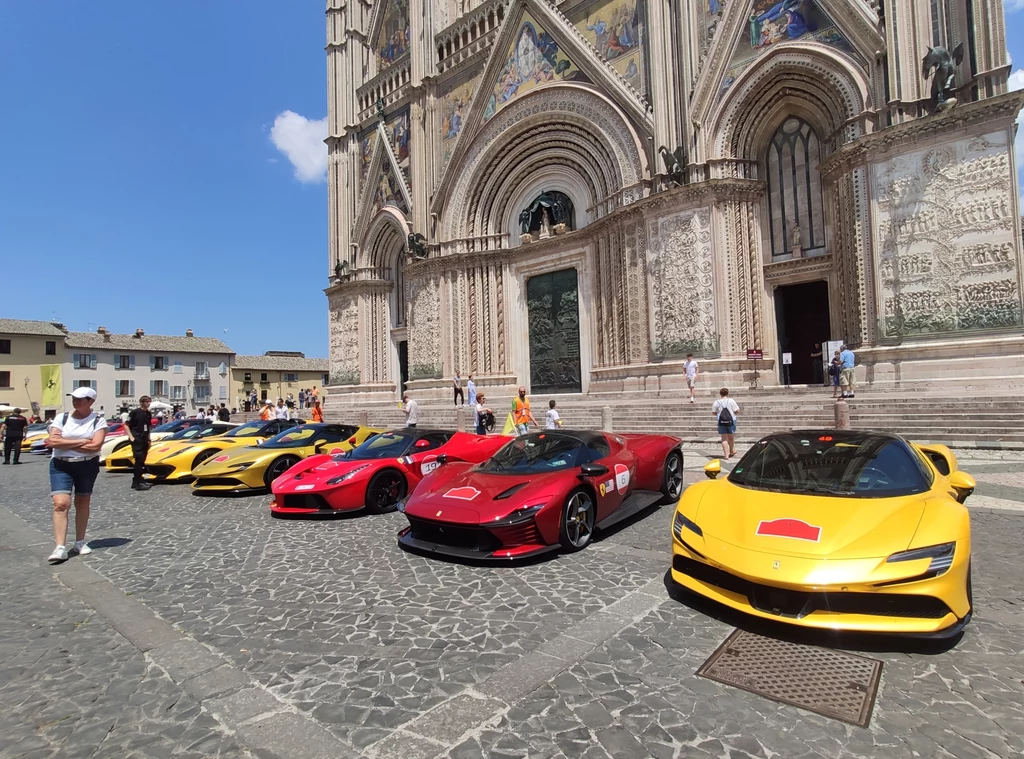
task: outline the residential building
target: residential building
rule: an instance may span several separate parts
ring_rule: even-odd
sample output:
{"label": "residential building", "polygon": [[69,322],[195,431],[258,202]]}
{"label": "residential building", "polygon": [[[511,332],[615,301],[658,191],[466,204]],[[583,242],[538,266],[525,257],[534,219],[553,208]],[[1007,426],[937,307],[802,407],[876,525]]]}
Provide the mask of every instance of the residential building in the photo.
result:
{"label": "residential building", "polygon": [[329,361],[325,358],[306,358],[302,352],[269,351],[262,355],[237,355],[232,368],[232,388],[231,397],[238,408],[244,408],[244,402],[255,388],[260,400],[286,398],[290,392],[297,405],[299,390],[316,387],[322,391],[328,380]]}
{"label": "residential building", "polygon": [[52,417],[63,407],[61,368],[64,357],[64,345],[65,333],[62,325],[47,322],[2,318],[0,322],[0,405],[24,408],[39,416]]}
{"label": "residential building", "polygon": [[761,384],[811,383],[820,371],[813,346],[843,341],[856,348],[858,385],[1004,388],[1024,381],[1024,263],[1014,142],[1024,93],[1011,88],[1002,0],[771,0],[679,2],[660,0],[397,0],[391,3],[326,0],[329,259],[323,262],[329,315],[332,401],[356,405],[399,398],[405,383],[417,398],[447,398],[454,372],[471,373],[496,396],[510,396],[521,383],[532,393],[651,393],[683,386],[682,361],[693,352],[710,388],[750,382],[757,363]]}
{"label": "residential building", "polygon": [[233,353],[220,339],[197,337],[189,329],[184,336],[148,335],[140,328],[133,334],[112,334],[103,326],[95,332],[67,332],[63,374],[66,393],[81,385],[91,387],[97,391],[97,407],[109,415],[122,408],[135,406],[141,396],[146,395],[173,405],[181,405],[190,411],[202,406],[229,402],[230,370]]}

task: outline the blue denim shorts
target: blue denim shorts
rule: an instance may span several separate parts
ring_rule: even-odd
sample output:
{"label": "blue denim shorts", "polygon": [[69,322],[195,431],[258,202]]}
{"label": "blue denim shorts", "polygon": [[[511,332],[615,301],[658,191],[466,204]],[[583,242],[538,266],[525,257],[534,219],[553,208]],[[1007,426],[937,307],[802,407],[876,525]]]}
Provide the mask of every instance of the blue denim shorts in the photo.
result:
{"label": "blue denim shorts", "polygon": [[51,458],[49,468],[51,494],[62,494],[91,495],[99,470],[99,457],[82,461],[69,461]]}
{"label": "blue denim shorts", "polygon": [[736,428],[736,423],[732,422],[731,424],[726,424],[718,423],[718,434],[735,434]]}

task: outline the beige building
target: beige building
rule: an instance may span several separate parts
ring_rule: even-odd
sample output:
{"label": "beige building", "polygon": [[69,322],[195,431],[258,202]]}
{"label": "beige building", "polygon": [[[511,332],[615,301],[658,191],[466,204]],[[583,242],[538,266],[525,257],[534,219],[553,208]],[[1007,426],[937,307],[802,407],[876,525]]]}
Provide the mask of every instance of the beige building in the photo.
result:
{"label": "beige building", "polygon": [[269,351],[260,356],[237,355],[231,368],[232,382],[232,402],[239,409],[244,408],[245,401],[255,389],[259,401],[270,400],[276,403],[277,398],[286,398],[290,392],[297,408],[299,389],[311,390],[315,387],[321,392],[327,383],[329,362],[324,358],[306,358],[302,352]]}
{"label": "beige building", "polygon": [[63,408],[62,375],[61,366],[64,359],[64,343],[65,333],[62,326],[46,322],[1,318],[0,323],[0,405],[18,407],[42,417],[55,415],[58,410]]}
{"label": "beige building", "polygon": [[1010,92],[1001,0],[839,0],[686,0],[488,0],[327,0],[330,375],[341,402],[394,399],[406,383],[420,397],[445,397],[456,369],[501,395],[523,382],[533,393],[655,392],[680,385],[682,359],[692,351],[710,383],[748,383],[753,373],[748,351],[761,350],[761,383],[781,383],[785,355],[793,384],[814,383],[820,376],[811,357],[815,344],[843,340],[857,349],[860,381],[892,386],[967,380],[1001,384],[1024,379],[1020,218],[1013,140],[1023,93]]}
{"label": "beige building", "polygon": [[220,339],[197,337],[189,329],[184,336],[148,335],[141,329],[131,334],[115,334],[101,326],[96,332],[68,332],[62,352],[64,388],[67,393],[80,386],[92,387],[97,393],[96,407],[108,416],[123,408],[136,406],[140,397],[146,395],[174,406],[181,406],[188,412],[213,404],[230,403],[230,367],[234,353]]}

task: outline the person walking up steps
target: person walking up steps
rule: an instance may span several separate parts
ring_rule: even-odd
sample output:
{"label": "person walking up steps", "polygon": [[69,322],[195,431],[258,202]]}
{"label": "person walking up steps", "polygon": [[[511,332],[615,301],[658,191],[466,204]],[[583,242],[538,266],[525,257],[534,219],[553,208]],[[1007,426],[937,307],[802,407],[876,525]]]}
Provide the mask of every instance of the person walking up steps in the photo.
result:
{"label": "person walking up steps", "polygon": [[465,406],[465,400],[461,376],[459,371],[457,370],[453,379],[453,384],[454,398],[453,405],[458,406],[460,401]]}
{"label": "person walking up steps", "polygon": [[50,487],[53,504],[53,523],[56,547],[47,559],[51,563],[59,563],[67,560],[69,553],[66,547],[69,510],[74,496],[76,539],[72,550],[83,556],[91,553],[86,537],[92,491],[99,471],[99,453],[107,433],[107,421],[91,409],[97,397],[93,389],[79,387],[70,394],[74,410],[57,417],[50,422],[48,443],[53,452],[49,468]]}
{"label": "person walking up steps", "polygon": [[526,394],[525,386],[518,387],[518,395],[513,400],[512,406],[513,422],[517,435],[527,435],[529,424],[537,425],[530,408],[530,401]]}
{"label": "person walking up steps", "polygon": [[556,409],[556,401],[553,399],[549,401],[549,409],[546,413],[545,429],[558,429],[563,425],[559,413]]}
{"label": "person walking up steps", "polygon": [[698,362],[693,357],[693,353],[687,353],[684,365],[684,370],[687,384],[689,391],[691,403],[695,403],[695,387],[698,371]]}
{"label": "person walking up steps", "polygon": [[855,354],[847,345],[843,345],[840,354],[841,367],[840,376],[840,383],[843,398],[855,398],[854,387]]}
{"label": "person walking up steps", "polygon": [[728,388],[721,388],[720,393],[720,398],[713,403],[712,410],[717,420],[718,432],[721,436],[721,442],[725,459],[729,459],[736,454],[734,436],[736,429],[736,423],[739,407],[737,403],[729,397],[729,392]]}
{"label": "person walking up steps", "polygon": [[411,428],[416,428],[418,421],[418,402],[410,398],[408,394],[403,394],[403,401],[404,403],[403,410],[406,416],[406,427]]}

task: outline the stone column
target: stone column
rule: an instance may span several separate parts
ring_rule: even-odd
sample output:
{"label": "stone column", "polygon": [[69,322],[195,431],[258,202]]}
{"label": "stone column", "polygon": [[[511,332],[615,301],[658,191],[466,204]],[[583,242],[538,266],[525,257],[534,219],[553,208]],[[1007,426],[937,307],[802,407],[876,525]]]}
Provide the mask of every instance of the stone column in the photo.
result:
{"label": "stone column", "polygon": [[672,38],[673,26],[669,0],[650,0],[648,4],[649,58],[650,81],[651,87],[650,102],[654,104],[654,143],[650,156],[652,163],[652,172],[659,172],[664,167],[656,166],[658,148],[664,146],[673,151],[679,142],[674,102],[686,99],[679,94],[675,83]]}

